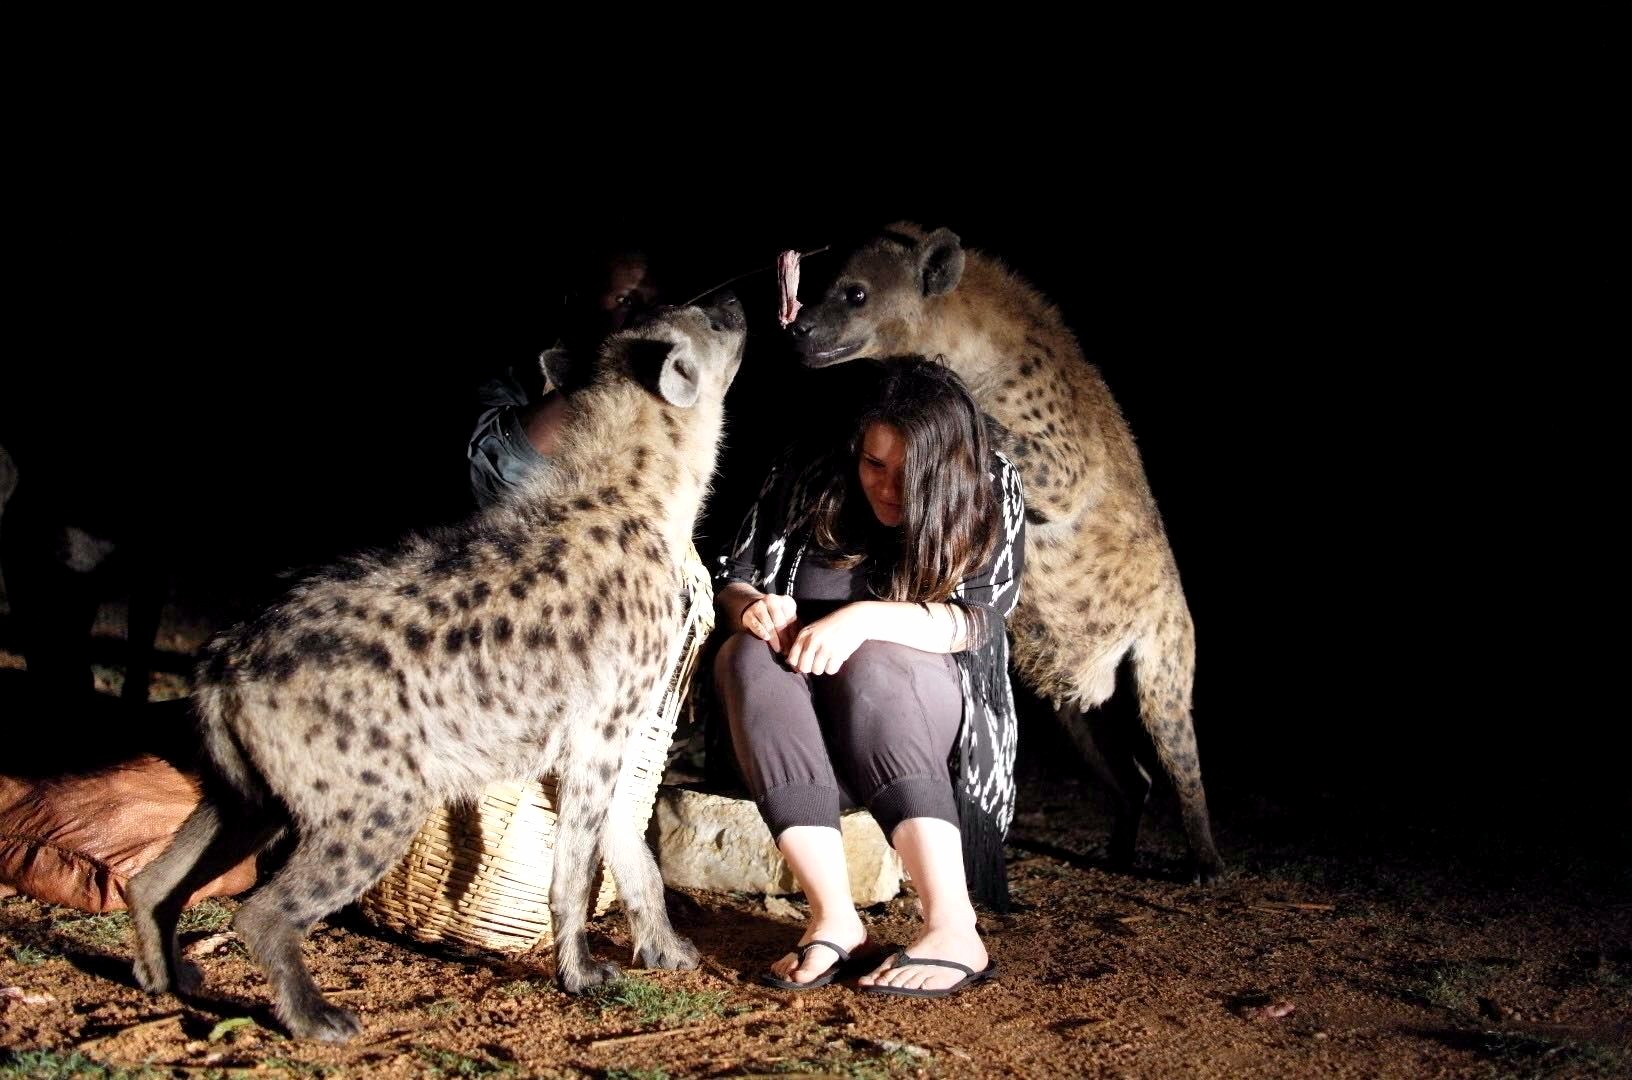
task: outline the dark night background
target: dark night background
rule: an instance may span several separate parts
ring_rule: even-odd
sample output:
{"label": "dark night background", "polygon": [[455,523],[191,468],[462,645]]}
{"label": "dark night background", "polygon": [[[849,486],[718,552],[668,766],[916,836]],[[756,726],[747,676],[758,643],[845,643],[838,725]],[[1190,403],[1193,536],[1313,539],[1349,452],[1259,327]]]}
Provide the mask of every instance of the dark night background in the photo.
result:
{"label": "dark night background", "polygon": [[[1396,161],[1364,163],[1299,127],[1255,135],[1201,118],[1193,130],[1166,130],[1108,151],[1094,134],[1055,140],[1045,156],[994,138],[979,157],[1002,167],[918,169],[902,159],[823,173],[766,155],[743,167],[694,174],[667,148],[653,152],[662,183],[635,182],[631,160],[581,154],[588,163],[463,164],[456,147],[381,153],[334,133],[288,158],[236,154],[196,170],[70,176],[40,223],[53,235],[26,295],[50,333],[10,349],[0,375],[0,440],[29,468],[67,479],[81,510],[155,533],[193,589],[253,592],[284,567],[317,561],[457,514],[465,496],[463,442],[475,413],[465,397],[486,370],[531,357],[550,342],[552,275],[604,232],[642,240],[668,261],[672,297],[771,262],[782,247],[822,245],[844,227],[901,218],[954,228],[968,245],[998,255],[1056,301],[1121,404],[1142,451],[1199,629],[1196,720],[1215,816],[1226,820],[1231,799],[1263,797],[1323,821],[1358,818],[1491,835],[1565,831],[1571,840],[1619,836],[1628,799],[1591,743],[1600,725],[1554,684],[1533,637],[1508,657],[1486,656],[1470,567],[1486,557],[1475,533],[1459,525],[1437,449],[1458,440],[1440,403],[1456,398],[1476,366],[1448,341],[1448,311],[1482,252],[1468,247],[1452,186],[1400,182]],[[716,497],[698,532],[705,559],[727,535],[776,440],[821,407],[822,374],[799,371],[771,333],[755,340],[728,406],[728,443]],[[1026,753],[1043,770],[1073,767],[1057,735],[1030,725]],[[770,316],[769,274],[740,286],[761,327]],[[1497,574],[1478,589],[1513,588]]]}

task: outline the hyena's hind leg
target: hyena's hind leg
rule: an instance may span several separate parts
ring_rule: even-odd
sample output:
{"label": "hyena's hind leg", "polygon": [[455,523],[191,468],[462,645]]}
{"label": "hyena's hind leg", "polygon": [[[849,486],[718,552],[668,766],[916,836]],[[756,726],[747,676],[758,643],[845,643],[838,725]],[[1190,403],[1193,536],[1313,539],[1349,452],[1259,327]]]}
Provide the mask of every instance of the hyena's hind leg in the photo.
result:
{"label": "hyena's hind leg", "polygon": [[603,828],[602,843],[605,859],[617,886],[619,898],[630,926],[635,962],[645,967],[690,970],[698,966],[699,955],[693,943],[675,932],[668,917],[663,882],[656,861],[641,832],[636,828],[628,802],[621,792],[614,799],[610,817]]}
{"label": "hyena's hind leg", "polygon": [[1057,717],[1112,804],[1112,831],[1108,849],[1108,860],[1113,869],[1126,870],[1132,867],[1140,825],[1152,786],[1150,775],[1137,756],[1143,741],[1134,718],[1114,708],[1099,706],[1087,712],[1068,702],[1057,709]]}
{"label": "hyena's hind leg", "polygon": [[1182,604],[1164,614],[1135,644],[1132,652],[1140,706],[1141,719],[1163,767],[1174,784],[1198,883],[1209,884],[1225,870],[1213,841],[1207,804],[1202,782],[1191,710],[1194,667],[1194,632],[1190,616]]}
{"label": "hyena's hind leg", "polygon": [[282,828],[282,822],[270,820],[265,811],[247,807],[230,792],[213,797],[207,795],[184,822],[168,847],[129,882],[127,895],[135,936],[134,976],[141,988],[156,994],[172,989],[187,995],[197,991],[201,976],[197,967],[179,959],[175,930],[185,903],[194,892],[264,846]]}
{"label": "hyena's hind leg", "polygon": [[357,1016],[326,1001],[302,959],[301,951],[304,938],[317,921],[360,896],[385,873],[407,847],[422,818],[416,813],[401,814],[378,807],[364,818],[358,814],[351,823],[327,822],[319,829],[299,825],[294,845],[280,870],[240,908],[232,923],[269,981],[277,1015],[296,1037],[343,1043],[361,1031]]}

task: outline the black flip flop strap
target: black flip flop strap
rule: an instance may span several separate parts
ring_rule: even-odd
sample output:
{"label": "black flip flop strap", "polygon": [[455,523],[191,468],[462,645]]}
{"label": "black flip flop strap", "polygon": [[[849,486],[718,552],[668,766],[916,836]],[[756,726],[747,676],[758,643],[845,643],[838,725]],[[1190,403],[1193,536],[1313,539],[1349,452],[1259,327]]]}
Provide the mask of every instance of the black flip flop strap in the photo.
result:
{"label": "black flip flop strap", "polygon": [[920,959],[914,958],[903,952],[898,955],[891,969],[909,966],[939,966],[962,971],[968,976],[973,976],[977,973],[972,969],[957,962],[935,959]]}
{"label": "black flip flop strap", "polygon": [[802,965],[808,950],[819,945],[833,950],[839,956],[839,962],[848,962],[851,958],[849,952],[830,942],[821,939],[817,939],[797,947],[796,952]]}

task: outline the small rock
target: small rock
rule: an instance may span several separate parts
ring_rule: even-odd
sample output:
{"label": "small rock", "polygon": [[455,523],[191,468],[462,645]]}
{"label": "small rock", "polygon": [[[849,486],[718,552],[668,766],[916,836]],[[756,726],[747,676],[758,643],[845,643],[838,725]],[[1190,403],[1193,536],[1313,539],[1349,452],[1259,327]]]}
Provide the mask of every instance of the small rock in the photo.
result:
{"label": "small rock", "polygon": [[33,993],[26,991],[19,986],[0,987],[0,1002],[18,1002],[24,1005],[43,1005],[53,1003],[56,999],[51,995],[43,992]]}
{"label": "small rock", "polygon": [[774,917],[801,922],[803,921],[803,915],[795,904],[779,896],[766,896],[764,903],[765,910]]}
{"label": "small rock", "polygon": [[211,954],[217,951],[233,939],[235,935],[230,932],[222,932],[209,935],[187,946],[183,951],[183,955],[189,959]]}
{"label": "small rock", "polygon": [[[730,798],[664,785],[658,791],[653,822],[658,835],[657,858],[667,885],[716,891],[776,895],[798,892],[797,884],[774,844],[752,800]],[[898,856],[888,844],[875,820],[863,810],[841,816],[841,827],[853,901],[863,907],[888,900],[898,895],[903,869]]]}

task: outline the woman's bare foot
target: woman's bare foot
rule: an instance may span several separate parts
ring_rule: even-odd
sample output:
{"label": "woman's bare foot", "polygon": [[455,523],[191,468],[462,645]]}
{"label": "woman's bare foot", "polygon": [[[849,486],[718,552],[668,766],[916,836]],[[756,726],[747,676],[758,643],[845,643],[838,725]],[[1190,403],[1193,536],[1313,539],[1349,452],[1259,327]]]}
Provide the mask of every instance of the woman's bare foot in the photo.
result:
{"label": "woman's bare foot", "polygon": [[[978,973],[988,965],[988,954],[974,925],[970,924],[928,929],[905,950],[912,958],[945,960],[962,964]],[[945,989],[964,978],[964,974],[954,969],[934,965],[916,966],[911,965],[897,966],[899,955],[893,955],[876,969],[858,980],[861,985],[878,985],[909,989]]]}
{"label": "woman's bare foot", "polygon": [[[867,939],[867,932],[858,915],[852,910],[811,920],[799,941],[800,945],[819,939],[841,946],[848,952],[861,945]],[[808,983],[827,971],[840,959],[831,949],[819,946],[807,951],[801,964],[797,952],[790,952],[771,965],[770,973],[777,978],[798,983]]]}

